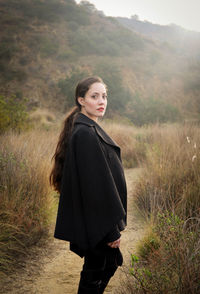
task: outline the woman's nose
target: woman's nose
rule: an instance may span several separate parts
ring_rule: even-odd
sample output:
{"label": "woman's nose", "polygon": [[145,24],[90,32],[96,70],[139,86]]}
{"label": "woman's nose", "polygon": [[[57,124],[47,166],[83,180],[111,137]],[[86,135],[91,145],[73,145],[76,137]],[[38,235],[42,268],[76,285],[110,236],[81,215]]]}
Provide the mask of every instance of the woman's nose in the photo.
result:
{"label": "woman's nose", "polygon": [[100,97],[99,100],[99,104],[104,104],[105,102],[104,98],[102,97]]}

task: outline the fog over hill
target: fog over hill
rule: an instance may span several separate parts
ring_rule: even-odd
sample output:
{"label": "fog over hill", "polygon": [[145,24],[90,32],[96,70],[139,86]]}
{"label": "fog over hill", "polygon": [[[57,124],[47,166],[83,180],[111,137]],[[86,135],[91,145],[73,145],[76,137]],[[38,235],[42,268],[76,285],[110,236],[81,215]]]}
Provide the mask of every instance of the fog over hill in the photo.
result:
{"label": "fog over hill", "polygon": [[78,4],[73,0],[0,0],[0,95],[7,96],[15,94],[18,99],[26,96],[29,100],[29,109],[35,106],[48,109],[58,114],[66,112],[73,104],[74,87],[79,79],[88,75],[100,75],[105,81],[108,86],[108,108],[107,117],[116,116],[124,116],[137,125],[159,121],[175,121],[183,118],[194,117],[198,118],[200,111],[200,81],[199,34],[191,32],[185,32],[175,26],[166,27],[154,25],[147,22],[141,22],[134,18],[130,19],[107,17],[86,0]]}
{"label": "fog over hill", "polygon": [[137,32],[144,36],[145,36],[156,41],[171,45],[178,53],[183,54],[189,56],[193,54],[200,60],[200,33],[192,31],[187,30],[175,24],[165,25],[154,24],[150,22],[146,21],[141,21],[137,15],[133,15],[131,18],[121,17],[117,17],[118,21],[126,27],[130,29],[134,32]]}

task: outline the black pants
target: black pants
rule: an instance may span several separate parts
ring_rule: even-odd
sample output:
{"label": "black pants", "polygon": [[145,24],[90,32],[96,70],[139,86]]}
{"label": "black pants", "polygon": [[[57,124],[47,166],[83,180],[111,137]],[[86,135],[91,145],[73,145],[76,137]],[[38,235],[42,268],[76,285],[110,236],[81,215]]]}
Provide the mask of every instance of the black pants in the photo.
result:
{"label": "black pants", "polygon": [[99,245],[95,249],[87,251],[84,258],[84,262],[83,269],[81,273],[80,281],[79,283],[78,294],[102,294],[108,283],[111,277],[113,276],[119,265],[122,265],[123,260],[121,252],[118,248],[111,248],[106,245]]}

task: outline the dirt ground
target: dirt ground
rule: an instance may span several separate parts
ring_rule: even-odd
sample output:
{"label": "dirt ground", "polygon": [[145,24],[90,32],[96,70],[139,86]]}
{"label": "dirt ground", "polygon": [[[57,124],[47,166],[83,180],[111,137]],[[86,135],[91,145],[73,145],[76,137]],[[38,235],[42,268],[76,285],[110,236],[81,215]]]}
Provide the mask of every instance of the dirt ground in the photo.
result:
{"label": "dirt ground", "polygon": [[[81,270],[83,262],[83,260],[75,254],[69,250],[68,242],[57,240],[52,238],[44,247],[42,243],[40,248],[36,247],[33,251],[32,257],[25,262],[25,267],[9,277],[4,285],[0,290],[0,293],[7,294],[29,294],[76,294]],[[132,191],[134,187],[133,183],[137,178],[140,172],[140,169],[125,169],[128,191],[128,225],[126,229],[122,234],[121,248],[124,258],[124,262],[123,266],[119,268],[106,289],[105,293],[116,294],[121,285],[121,282],[125,276],[124,269],[128,267],[130,263],[130,254],[134,252],[135,246],[138,240],[142,237],[144,230],[144,225],[142,221],[138,216],[133,206]]]}

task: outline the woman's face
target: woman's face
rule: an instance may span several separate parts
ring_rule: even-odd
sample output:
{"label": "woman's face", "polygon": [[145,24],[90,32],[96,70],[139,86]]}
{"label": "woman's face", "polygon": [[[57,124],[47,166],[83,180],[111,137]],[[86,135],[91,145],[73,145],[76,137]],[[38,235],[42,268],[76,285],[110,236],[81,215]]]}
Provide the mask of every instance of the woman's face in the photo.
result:
{"label": "woman's face", "polygon": [[81,105],[81,112],[86,115],[93,120],[97,121],[98,117],[102,117],[105,113],[107,105],[107,92],[105,87],[104,84],[98,82],[92,84],[89,89],[86,93],[84,98],[79,96],[78,101]]}

